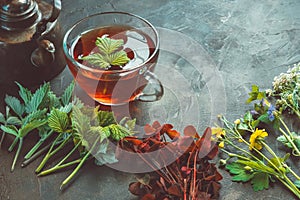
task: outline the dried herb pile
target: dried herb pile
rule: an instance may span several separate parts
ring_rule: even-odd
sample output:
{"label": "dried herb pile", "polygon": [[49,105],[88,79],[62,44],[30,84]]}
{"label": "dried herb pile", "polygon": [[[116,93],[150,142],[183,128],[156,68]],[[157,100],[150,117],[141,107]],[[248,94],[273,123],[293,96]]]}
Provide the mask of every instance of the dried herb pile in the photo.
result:
{"label": "dried herb pile", "polygon": [[[143,200],[171,200],[180,199],[184,200],[209,199],[217,199],[219,195],[220,186],[219,182],[222,178],[215,165],[211,160],[218,154],[218,147],[211,140],[211,129],[207,128],[201,138],[193,126],[189,126],[185,128],[183,135],[173,129],[172,125],[168,124],[161,125],[155,121],[152,126],[149,125],[145,126],[146,137],[143,140],[136,137],[126,137],[119,142],[120,149],[135,153],[140,157],[135,162],[144,162],[153,170],[141,178],[137,178],[137,182],[134,182],[129,185],[129,191],[133,194],[138,196]],[[126,158],[121,152],[116,156]]]}

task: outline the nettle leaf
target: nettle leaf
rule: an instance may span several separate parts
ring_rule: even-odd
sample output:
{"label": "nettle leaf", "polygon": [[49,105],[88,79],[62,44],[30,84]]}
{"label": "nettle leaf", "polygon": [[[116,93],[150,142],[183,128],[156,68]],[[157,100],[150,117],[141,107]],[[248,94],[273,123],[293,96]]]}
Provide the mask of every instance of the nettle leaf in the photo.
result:
{"label": "nettle leaf", "polygon": [[73,93],[75,85],[75,84],[74,80],[65,90],[61,97],[61,100],[64,106],[66,106],[71,100]]}
{"label": "nettle leaf", "polygon": [[135,129],[136,121],[136,119],[129,119],[128,117],[124,117],[119,123],[122,127],[123,126],[129,130],[132,131]]}
{"label": "nettle leaf", "polygon": [[7,133],[15,136],[18,137],[18,130],[15,126],[9,125],[6,126],[2,125],[0,126],[2,127],[0,127],[2,131],[3,131]]}
{"label": "nettle leaf", "polygon": [[[112,164],[118,162],[115,155],[115,150],[112,148],[111,147],[108,142],[106,143],[101,143],[100,146],[98,153],[94,156],[95,158],[95,164],[99,166],[101,166],[107,164]],[[104,147],[101,147],[102,146]]]}
{"label": "nettle leaf", "polygon": [[256,191],[260,191],[266,189],[270,188],[269,187],[269,175],[267,173],[261,172],[256,172],[256,174],[255,172],[251,181],[252,187],[253,185],[253,190]]}
{"label": "nettle leaf", "polygon": [[69,127],[69,118],[67,114],[67,113],[61,111],[57,109],[53,109],[50,114],[49,118],[48,119],[48,124],[51,129],[59,133],[62,133],[67,131]]}
{"label": "nettle leaf", "polygon": [[19,118],[14,116],[12,116],[8,117],[8,119],[6,121],[7,124],[16,125],[21,125],[22,123],[22,122]]}
{"label": "nettle leaf", "polygon": [[5,103],[19,116],[21,117],[23,114],[25,110],[25,108],[23,104],[21,104],[20,100],[15,97],[6,95],[5,99]]}
{"label": "nettle leaf", "polygon": [[131,135],[130,131],[124,127],[118,124],[111,124],[110,126],[109,124],[109,128],[111,133],[111,138],[118,141],[127,136]]}
{"label": "nettle leaf", "polygon": [[20,138],[21,137],[25,137],[28,133],[37,128],[47,123],[47,120],[35,120],[37,121],[32,121],[28,123],[25,125],[23,125],[19,131]]}
{"label": "nettle leaf", "polygon": [[86,133],[90,130],[90,118],[82,113],[80,109],[78,107],[74,106],[72,110],[71,118],[72,124],[73,129],[77,132],[75,133],[82,135]]}
{"label": "nettle leaf", "polygon": [[49,103],[48,102],[50,110],[52,108],[57,108],[61,106],[61,104],[59,98],[55,95],[57,94],[55,94],[51,91],[48,92],[48,98],[47,96]]}
{"label": "nettle leaf", "polygon": [[23,124],[26,124],[32,121],[44,119],[46,118],[46,114],[47,110],[45,107],[45,109],[39,110],[34,111],[27,115],[22,121]]}
{"label": "nettle leaf", "polygon": [[99,124],[99,126],[100,126],[104,127],[109,125],[112,124],[116,124],[116,122],[113,112],[103,111],[100,110],[98,113],[97,119]]}
{"label": "nettle leaf", "polygon": [[20,83],[16,82],[17,86],[18,84],[19,90],[19,94],[22,99],[26,105],[31,99],[32,97],[32,95],[31,91],[21,85]]}
{"label": "nettle leaf", "polygon": [[59,108],[59,111],[67,113],[70,113],[71,112],[74,105],[72,104],[74,103],[68,103],[68,104],[64,106]]}
{"label": "nettle leaf", "polygon": [[27,105],[26,103],[25,111],[28,113],[34,112],[34,111],[38,110],[38,109],[45,99],[46,96],[50,89],[50,83],[45,83],[45,84],[40,87],[40,88],[36,90],[31,99],[28,103]]}

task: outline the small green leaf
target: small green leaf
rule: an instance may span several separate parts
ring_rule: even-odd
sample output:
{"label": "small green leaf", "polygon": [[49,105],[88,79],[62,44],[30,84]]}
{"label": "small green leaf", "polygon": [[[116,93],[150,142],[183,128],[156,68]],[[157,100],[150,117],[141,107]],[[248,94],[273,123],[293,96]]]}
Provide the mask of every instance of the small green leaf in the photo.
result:
{"label": "small green leaf", "polygon": [[61,106],[61,104],[59,98],[51,91],[48,92],[49,108],[51,109],[53,108],[57,108]]}
{"label": "small green leaf", "polygon": [[118,124],[111,124],[110,126],[109,124],[109,128],[111,133],[111,138],[118,141],[125,137],[130,135],[130,131],[124,127]]}
{"label": "small green leaf", "polygon": [[124,41],[120,39],[121,40],[117,40],[113,39],[107,37],[103,38],[98,37],[95,43],[96,45],[99,49],[100,53],[96,53],[90,54],[81,58],[82,60],[86,60],[87,61],[91,64],[105,69],[109,68],[114,65],[119,66],[121,66],[129,62],[130,60],[127,55],[127,53],[123,50],[119,50],[122,46],[124,43]]}
{"label": "small green leaf", "polygon": [[257,119],[260,121],[266,123],[270,123],[270,121],[267,113],[266,113],[262,115]]}
{"label": "small green leaf", "polygon": [[256,120],[252,121],[251,125],[254,130],[259,124],[261,122],[259,120]]}
{"label": "small green leaf", "polygon": [[25,125],[23,125],[19,131],[20,138],[21,137],[25,137],[28,133],[37,128],[47,123],[47,120],[35,120],[37,121],[32,121],[28,123]]}
{"label": "small green leaf", "polygon": [[19,94],[20,96],[23,100],[26,105],[31,99],[32,97],[32,95],[31,91],[21,85],[20,83],[16,82],[17,86],[18,84],[19,90]]}
{"label": "small green leaf", "polygon": [[253,119],[251,114],[250,111],[247,111],[244,116],[244,121],[247,122],[251,122],[252,120]]}
{"label": "small green leaf", "polygon": [[131,60],[127,57],[127,53],[126,52],[122,50],[123,51],[119,51],[112,54],[107,55],[107,59],[111,66],[112,65],[120,66],[129,62]]}
{"label": "small green leaf", "polygon": [[266,97],[266,93],[265,92],[261,92],[259,91],[259,87],[256,85],[252,85],[252,90],[249,94],[249,97],[246,102],[249,103],[255,100],[260,100]]}
{"label": "small green leaf", "polygon": [[256,174],[255,172],[251,181],[252,186],[253,184],[253,189],[254,191],[258,191],[266,189],[270,188],[269,187],[269,175],[266,173],[260,172],[256,172]]}
{"label": "small green leaf", "polygon": [[0,123],[3,123],[3,125],[6,121],[4,116],[0,111]]}
{"label": "small green leaf", "polygon": [[103,68],[105,69],[110,67],[110,64],[104,56],[98,53],[93,53],[95,54],[91,54],[87,56],[81,58],[82,60],[86,60],[87,61],[91,64],[98,67]]}
{"label": "small green leaf", "polygon": [[232,174],[236,174],[236,175],[244,172],[245,169],[244,168],[245,165],[243,165],[239,163],[234,162],[232,163],[226,164],[226,169],[229,170],[230,173]]}
{"label": "small green leaf", "polygon": [[240,173],[236,175],[235,174],[232,178],[232,181],[239,181],[246,182],[250,180],[251,178],[252,180],[253,174],[248,173],[245,171],[244,171]]}
{"label": "small green leaf", "polygon": [[248,125],[244,123],[240,123],[239,125],[238,123],[237,129],[242,130],[249,130],[249,129]]}
{"label": "small green leaf", "polygon": [[124,41],[121,39],[115,40],[117,39],[111,39],[107,37],[101,38],[102,37],[98,37],[95,43],[101,52],[102,52],[107,55],[110,54],[114,53],[117,50],[124,44]]}
{"label": "small green leaf", "polygon": [[62,102],[65,107],[71,100],[72,95],[74,90],[75,84],[74,80],[65,90],[61,97]]}
{"label": "small green leaf", "polygon": [[25,105],[21,104],[20,100],[15,97],[6,95],[5,99],[5,103],[20,117],[22,116],[25,110],[24,106]]}
{"label": "small green leaf", "polygon": [[67,113],[59,111],[58,109],[53,109],[50,114],[49,118],[48,119],[48,124],[51,129],[59,133],[67,132],[69,124],[69,119]]}
{"label": "small green leaf", "polygon": [[118,162],[118,161],[115,156],[115,152],[113,148],[109,145],[108,141],[107,143],[101,143],[98,151],[96,155],[94,155],[95,159],[95,164],[99,166],[101,166],[107,164],[112,164]]}
{"label": "small green leaf", "polygon": [[45,119],[46,118],[46,114],[47,110],[46,108],[42,110],[37,110],[32,112],[25,117],[24,118],[22,121],[23,124],[26,124],[32,121]]}
{"label": "small green leaf", "polygon": [[14,116],[10,116],[9,118],[8,116],[7,122],[6,120],[7,124],[16,125],[21,125],[22,123],[22,121],[18,118]]}
{"label": "small green leaf", "polygon": [[7,126],[1,125],[1,127],[0,127],[2,131],[6,132],[7,133],[11,134],[17,137],[18,137],[18,131],[16,127],[14,126],[9,125]]}
{"label": "small green leaf", "polygon": [[50,84],[48,83],[43,84],[40,88],[36,90],[31,99],[26,105],[25,109],[27,113],[30,113],[38,110],[38,109],[45,99],[50,88]]}
{"label": "small green leaf", "polygon": [[80,109],[76,106],[74,106],[72,110],[71,118],[72,124],[72,126],[75,132],[80,135],[86,134],[90,129],[90,118],[82,113]]}
{"label": "small green leaf", "polygon": [[112,124],[116,124],[116,122],[113,112],[103,111],[100,110],[99,112],[98,110],[98,114],[97,118],[99,126],[100,126],[104,127],[109,125]]}

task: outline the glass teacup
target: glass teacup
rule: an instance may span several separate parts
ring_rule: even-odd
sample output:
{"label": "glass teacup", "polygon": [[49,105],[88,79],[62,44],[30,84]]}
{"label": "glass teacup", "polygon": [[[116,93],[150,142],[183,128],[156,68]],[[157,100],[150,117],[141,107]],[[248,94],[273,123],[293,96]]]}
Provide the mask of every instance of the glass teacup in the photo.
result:
{"label": "glass teacup", "polygon": [[[155,66],[159,55],[159,39],[157,31],[154,26],[144,19],[133,14],[122,12],[106,12],[89,16],[75,23],[66,33],[63,40],[63,48],[68,66],[76,82],[91,98],[100,103],[106,105],[121,105],[135,100],[146,101],[155,101],[161,98],[163,94],[163,89],[162,85],[153,72]],[[106,69],[100,64],[90,63],[83,58],[100,52],[101,48],[96,49],[96,45],[97,38],[108,38],[114,40],[121,40],[122,45],[117,49],[126,53],[129,62],[121,66],[117,66],[110,64]],[[147,84],[150,87],[149,92],[143,92]]]}

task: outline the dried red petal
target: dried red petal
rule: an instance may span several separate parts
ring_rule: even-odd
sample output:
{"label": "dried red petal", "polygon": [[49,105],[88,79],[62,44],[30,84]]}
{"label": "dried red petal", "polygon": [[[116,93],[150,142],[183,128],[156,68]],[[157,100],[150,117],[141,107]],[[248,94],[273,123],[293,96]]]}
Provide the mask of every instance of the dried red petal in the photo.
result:
{"label": "dried red petal", "polygon": [[144,195],[146,192],[145,188],[140,187],[143,185],[139,182],[132,182],[131,184],[130,182],[129,188],[128,190],[134,195],[139,196]]}
{"label": "dried red petal", "polygon": [[199,135],[196,130],[194,126],[188,125],[190,126],[186,126],[184,129],[184,135],[186,136],[190,136],[194,138],[200,138]]}
{"label": "dried red petal", "polygon": [[140,199],[143,200],[155,200],[155,196],[151,194],[147,194],[145,195]]}
{"label": "dried red petal", "polygon": [[199,150],[200,150],[198,156],[199,158],[203,158],[208,155],[211,150],[212,146],[211,148],[211,129],[209,128],[207,128],[204,133],[201,137],[200,140],[197,141],[196,144],[197,145]]}
{"label": "dried red petal", "polygon": [[167,190],[167,192],[171,195],[179,197],[183,197],[182,196],[181,190],[179,186],[175,184],[171,185]]}
{"label": "dried red petal", "polygon": [[176,138],[180,137],[180,133],[175,130],[167,130],[166,132],[167,134],[172,140]]}
{"label": "dried red petal", "polygon": [[207,156],[209,160],[210,158],[212,160],[218,153],[218,147],[219,146],[215,145],[214,146],[208,154]]}
{"label": "dried red petal", "polygon": [[152,134],[156,133],[156,129],[151,126],[150,124],[146,124],[144,127],[145,134],[148,135],[154,135]]}

